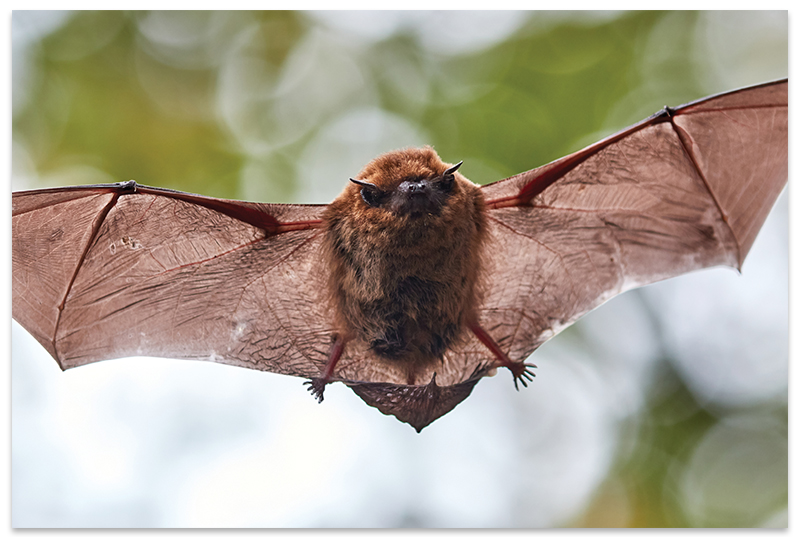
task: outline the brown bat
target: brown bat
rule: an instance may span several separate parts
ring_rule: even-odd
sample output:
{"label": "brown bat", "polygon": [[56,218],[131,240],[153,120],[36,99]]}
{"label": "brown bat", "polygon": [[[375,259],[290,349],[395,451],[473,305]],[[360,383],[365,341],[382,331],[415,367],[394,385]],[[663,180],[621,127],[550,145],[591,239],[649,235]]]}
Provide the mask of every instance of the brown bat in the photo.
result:
{"label": "brown bat", "polygon": [[224,200],[129,183],[51,189],[13,193],[13,317],[43,345],[63,369],[112,358],[145,355],[204,360],[303,377],[320,402],[326,383],[342,381],[369,404],[421,430],[467,397],[477,382],[501,366],[510,369],[516,384],[531,381],[533,366],[523,362],[535,348],[589,311],[622,291],[703,267],[728,264],[739,269],[767,215],[787,181],[787,80],[782,80],[726,93],[660,112],[628,129],[544,166],[479,188],[428,147],[390,152],[370,162],[329,206],[281,205]]}

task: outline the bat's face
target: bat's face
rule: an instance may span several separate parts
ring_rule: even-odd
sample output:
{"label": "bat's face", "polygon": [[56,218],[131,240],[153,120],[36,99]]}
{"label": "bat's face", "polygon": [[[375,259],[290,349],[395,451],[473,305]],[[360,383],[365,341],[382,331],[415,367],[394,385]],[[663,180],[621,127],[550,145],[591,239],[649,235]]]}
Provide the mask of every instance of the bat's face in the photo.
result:
{"label": "bat's face", "polygon": [[443,162],[431,148],[424,147],[387,153],[370,162],[352,181],[334,203],[342,207],[363,222],[381,226],[399,226],[421,224],[427,227],[438,221],[447,221],[462,214],[471,212],[475,187],[456,172],[460,165],[449,165]]}
{"label": "bat's face", "polygon": [[[446,205],[453,193],[455,185],[455,178],[454,174],[460,163],[447,169],[440,174],[426,166],[408,166],[405,174],[398,184],[395,179],[387,186],[383,188],[374,183],[358,179],[350,179],[353,183],[359,185],[361,198],[369,207],[385,209],[391,212],[396,216],[407,216],[413,219],[418,218],[424,215],[437,216],[441,213],[441,209]],[[380,179],[387,173],[382,171]],[[384,185],[388,181],[383,180]]]}

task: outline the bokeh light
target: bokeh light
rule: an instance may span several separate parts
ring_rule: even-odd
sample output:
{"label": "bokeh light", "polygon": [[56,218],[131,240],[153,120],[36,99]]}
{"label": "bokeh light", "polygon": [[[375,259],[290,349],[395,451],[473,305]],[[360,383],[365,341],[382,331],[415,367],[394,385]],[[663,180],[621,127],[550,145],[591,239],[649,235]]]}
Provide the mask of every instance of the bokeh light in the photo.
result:
{"label": "bokeh light", "polygon": [[[517,394],[506,372],[482,381],[464,403],[420,433],[368,407],[343,385],[330,385],[320,406],[303,389],[302,380],[208,363],[137,357],[98,363],[64,372],[19,325],[12,326],[12,526],[19,527],[321,527],[786,526],[788,522],[788,202],[784,193],[758,237],[740,275],[730,269],[710,269],[622,294],[560,334],[533,355],[538,375],[531,387]],[[432,144],[447,162],[464,160],[463,173],[476,182],[487,183],[539,166],[636,122],[665,106],[788,75],[788,17],[786,12],[112,12],[15,11],[12,17],[12,184],[13,190],[128,180],[213,196],[267,202],[328,203],[367,161],[383,151],[413,145]]]}

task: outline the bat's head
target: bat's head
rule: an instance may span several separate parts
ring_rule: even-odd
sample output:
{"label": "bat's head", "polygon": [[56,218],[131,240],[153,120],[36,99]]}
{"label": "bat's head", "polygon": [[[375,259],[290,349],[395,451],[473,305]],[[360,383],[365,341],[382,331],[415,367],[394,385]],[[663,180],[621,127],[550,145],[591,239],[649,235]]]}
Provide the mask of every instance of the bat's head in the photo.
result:
{"label": "bat's head", "polygon": [[427,146],[389,152],[377,157],[349,182],[344,190],[327,208],[324,217],[332,244],[346,244],[369,253],[370,258],[387,258],[398,255],[433,258],[444,249],[457,247],[477,252],[485,230],[485,206],[482,192],[479,187],[459,174],[457,165],[444,163],[432,148]]}
{"label": "bat's head", "polygon": [[475,186],[457,173],[460,163],[453,165],[444,163],[430,146],[395,151],[384,154],[371,161],[351,182],[340,197],[346,199],[351,205],[351,209],[379,218],[388,216],[415,219],[425,216],[437,217],[449,207],[455,207],[463,203],[469,191]]}

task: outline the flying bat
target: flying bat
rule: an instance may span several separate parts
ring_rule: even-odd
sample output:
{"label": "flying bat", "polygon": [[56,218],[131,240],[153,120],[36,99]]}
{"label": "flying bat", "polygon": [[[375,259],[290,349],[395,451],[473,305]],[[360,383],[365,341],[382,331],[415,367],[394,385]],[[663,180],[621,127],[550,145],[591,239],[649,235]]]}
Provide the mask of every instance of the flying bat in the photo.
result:
{"label": "flying bat", "polygon": [[480,187],[463,177],[460,163],[444,163],[431,147],[400,149],[377,157],[347,183],[343,192],[329,205],[265,204],[221,199],[128,183],[46,189],[13,193],[12,226],[13,317],[41,343],[63,369],[119,357],[142,355],[204,360],[307,378],[308,390],[322,402],[326,384],[342,381],[368,404],[420,430],[464,400],[479,380],[501,368],[510,370],[516,387],[530,383],[535,365],[524,362],[537,347],[589,311],[623,291],[703,267],[741,264],[788,178],[787,79],[720,94],[660,112],[643,121],[575,153],[535,169]]}

